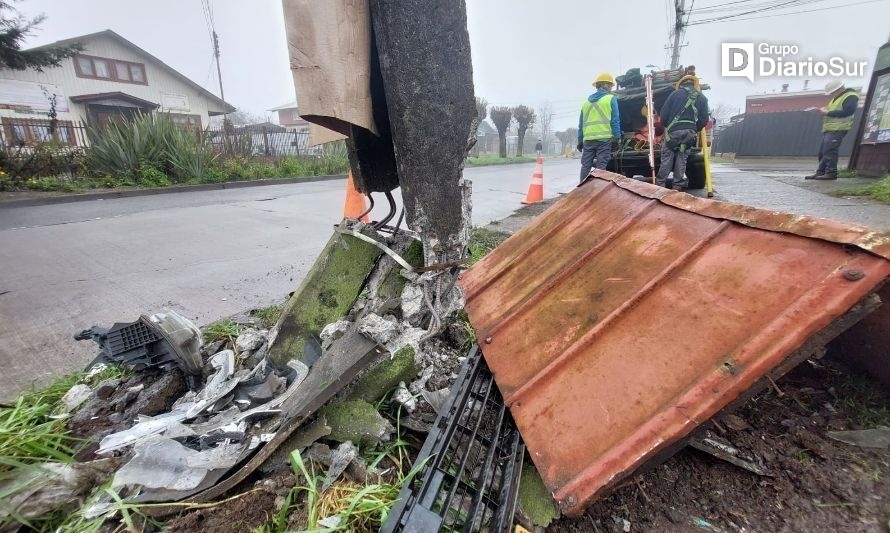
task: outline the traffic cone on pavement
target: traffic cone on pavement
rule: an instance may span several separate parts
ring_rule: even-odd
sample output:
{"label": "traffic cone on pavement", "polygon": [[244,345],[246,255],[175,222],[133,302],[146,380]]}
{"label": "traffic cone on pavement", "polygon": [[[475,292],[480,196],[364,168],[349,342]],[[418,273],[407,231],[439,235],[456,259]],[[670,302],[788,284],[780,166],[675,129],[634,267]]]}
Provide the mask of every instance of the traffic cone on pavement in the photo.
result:
{"label": "traffic cone on pavement", "polygon": [[542,158],[538,155],[536,168],[533,174],[526,198],[521,203],[526,205],[538,203],[543,201],[543,163]]}
{"label": "traffic cone on pavement", "polygon": [[[348,175],[346,197],[343,215],[346,218],[357,218],[368,209],[365,196],[358,192],[355,186],[352,172],[350,171]],[[366,223],[370,221],[370,217],[366,213],[360,220]]]}

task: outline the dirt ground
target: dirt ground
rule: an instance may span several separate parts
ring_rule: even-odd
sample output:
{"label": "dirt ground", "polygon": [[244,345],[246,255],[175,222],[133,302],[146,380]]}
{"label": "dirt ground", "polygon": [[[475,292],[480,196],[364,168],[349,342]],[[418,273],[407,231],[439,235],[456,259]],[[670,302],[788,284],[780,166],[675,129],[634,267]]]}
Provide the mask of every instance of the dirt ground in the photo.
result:
{"label": "dirt ground", "polygon": [[783,395],[771,388],[745,404],[736,414],[742,419],[721,424],[722,433],[715,427],[714,434],[749,454],[759,458],[768,471],[767,477],[758,475],[688,447],[663,464],[634,478],[611,496],[593,504],[582,519],[561,519],[551,524],[547,532],[694,531],[743,531],[874,532],[890,530],[890,450],[860,448],[827,438],[826,432],[890,425],[890,398],[879,384],[827,358],[815,363],[806,362],[777,383]]}

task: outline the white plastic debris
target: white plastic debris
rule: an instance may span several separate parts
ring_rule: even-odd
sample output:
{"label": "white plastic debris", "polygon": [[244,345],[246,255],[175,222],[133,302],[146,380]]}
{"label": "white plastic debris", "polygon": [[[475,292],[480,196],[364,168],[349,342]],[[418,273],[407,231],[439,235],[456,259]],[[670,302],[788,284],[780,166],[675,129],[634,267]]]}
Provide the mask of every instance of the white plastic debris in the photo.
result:
{"label": "white plastic debris", "polygon": [[143,417],[129,429],[108,435],[101,440],[99,448],[96,453],[101,455],[109,453],[131,445],[136,445],[159,435],[171,438],[195,435],[193,431],[181,423],[186,417],[186,408],[154,417]]}
{"label": "white plastic debris", "polygon": [[203,343],[203,335],[198,327],[188,319],[173,310],[167,310],[147,317],[142,316],[157,326],[165,338],[174,348],[179,357],[182,368],[187,372],[193,374],[200,374],[202,363],[200,351]]}
{"label": "white plastic debris", "polygon": [[847,444],[868,448],[887,448],[890,444],[890,428],[881,426],[872,429],[844,431],[831,431],[827,433],[828,437]]}
{"label": "white plastic debris", "polygon": [[318,520],[318,525],[327,528],[332,529],[336,529],[340,527],[341,520],[341,516],[335,515],[322,519]]}
{"label": "white plastic debris", "polygon": [[408,413],[413,413],[416,408],[416,400],[406,386],[404,382],[400,382],[398,386],[393,393],[391,400],[403,406]]}
{"label": "white plastic debris", "polygon": [[211,470],[229,468],[237,462],[242,448],[242,444],[220,444],[217,448],[201,451],[193,450],[171,439],[159,437],[141,443],[135,447],[135,456],[116,473],[112,485],[115,489],[138,486],[148,489],[159,489],[175,491],[187,491],[195,489],[200,485]]}
{"label": "white plastic debris", "polygon": [[214,404],[223,397],[232,392],[239,383],[239,379],[234,379],[235,365],[234,351],[225,350],[212,356],[209,362],[216,371],[211,377],[204,388],[198,394],[195,399],[195,404],[187,411],[187,418],[193,418]]}
{"label": "white plastic debris", "polygon": [[64,406],[64,412],[69,413],[75,410],[83,404],[92,394],[90,387],[84,384],[76,384],[62,397],[61,401]]}

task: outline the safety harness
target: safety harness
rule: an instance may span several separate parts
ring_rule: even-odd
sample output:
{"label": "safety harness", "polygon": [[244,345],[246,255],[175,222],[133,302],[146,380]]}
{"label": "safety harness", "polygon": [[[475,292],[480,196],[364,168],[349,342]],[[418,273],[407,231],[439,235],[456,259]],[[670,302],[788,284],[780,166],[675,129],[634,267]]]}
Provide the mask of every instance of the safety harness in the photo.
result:
{"label": "safety harness", "polygon": [[[670,133],[671,128],[678,124],[687,123],[692,124],[694,130],[695,126],[698,122],[698,110],[695,104],[700,93],[697,91],[692,91],[689,96],[683,108],[675,116],[665,129],[664,140],[665,144],[669,142],[671,138]],[[683,119],[679,118],[691,107],[693,111],[693,120]],[[679,146],[680,153],[684,152],[688,148],[684,143]]]}

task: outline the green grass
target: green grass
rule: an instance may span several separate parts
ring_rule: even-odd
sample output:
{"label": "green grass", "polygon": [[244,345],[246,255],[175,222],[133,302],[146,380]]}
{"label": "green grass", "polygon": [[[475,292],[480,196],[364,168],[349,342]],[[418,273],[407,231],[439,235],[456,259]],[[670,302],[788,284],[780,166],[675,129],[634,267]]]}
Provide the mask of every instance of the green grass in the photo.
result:
{"label": "green grass", "polygon": [[219,341],[234,341],[242,330],[242,326],[235,323],[231,319],[226,319],[208,325],[203,331],[205,343],[211,343]]}
{"label": "green grass", "polygon": [[469,264],[472,265],[476,263],[493,250],[497,246],[509,237],[507,234],[482,228],[475,228],[471,231],[468,245],[469,251]]}
{"label": "green grass", "polygon": [[868,185],[852,188],[840,190],[833,194],[837,196],[847,196],[866,197],[884,203],[890,203],[890,174],[873,183]]}
{"label": "green grass", "polygon": [[[307,464],[298,450],[294,450],[290,455],[291,466],[298,480],[297,484],[290,492],[281,508],[271,516],[266,524],[255,530],[255,533],[283,533],[289,530],[289,517],[291,513],[301,511],[305,513],[306,521],[305,528],[310,531],[376,532],[386,520],[389,512],[395,504],[402,486],[412,480],[420,471],[426,463],[421,463],[408,470],[404,466],[411,463],[407,450],[409,443],[402,439],[400,425],[397,420],[397,439],[383,448],[364,454],[364,459],[368,463],[370,472],[377,469],[383,461],[389,461],[393,465],[394,482],[388,482],[381,479],[371,480],[365,485],[343,480],[336,482],[322,494],[320,488],[325,478],[325,474],[316,472],[314,465]],[[340,522],[336,528],[325,528],[317,522],[330,516],[340,516]]]}
{"label": "green grass", "polygon": [[[43,389],[29,391],[19,396],[11,405],[0,408],[0,485],[0,503],[26,486],[19,481],[24,472],[41,470],[39,464],[48,462],[65,463],[73,462],[74,445],[78,442],[67,429],[66,424],[69,415],[61,414],[61,400],[71,387],[79,383],[94,385],[106,379],[122,377],[127,373],[119,367],[109,366],[87,381],[83,372],[59,378]],[[56,512],[29,522],[31,529],[50,531],[67,518],[66,514]],[[11,520],[21,523],[29,523],[20,517],[10,516]]]}
{"label": "green grass", "polygon": [[890,426],[890,398],[878,383],[864,376],[856,374],[851,374],[838,381],[835,387],[836,397],[835,407],[850,412],[859,426],[865,428],[873,428],[879,426]]}
{"label": "green grass", "polygon": [[469,167],[485,166],[509,164],[526,163],[535,162],[537,158],[529,156],[524,156],[520,157],[514,156],[503,158],[496,155],[482,155],[475,157],[468,157],[466,160],[466,166]]}
{"label": "green grass", "polygon": [[[11,405],[0,408],[0,480],[13,469],[26,467],[33,464],[48,461],[69,462],[73,460],[71,447],[74,442],[65,426],[67,417],[60,414],[61,400],[71,387],[83,381],[86,376],[82,373],[60,377],[43,389],[29,391],[19,396]],[[110,366],[92,378],[88,384],[96,384],[103,380],[123,376],[125,371],[116,366]]]}
{"label": "green grass", "polygon": [[276,324],[283,310],[282,306],[275,304],[268,307],[254,311],[252,314],[261,320],[264,327],[270,328]]}

